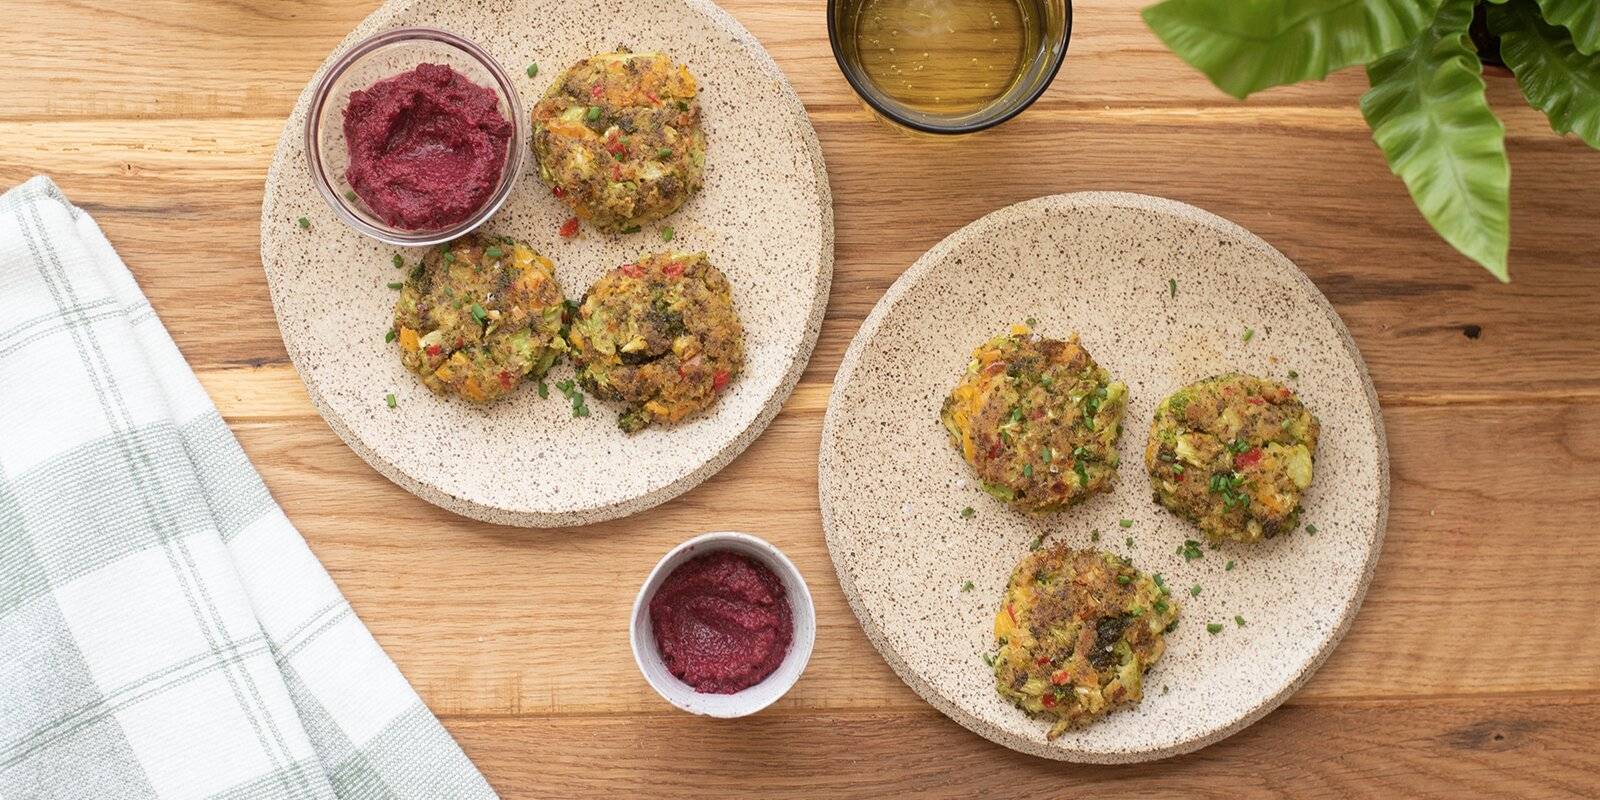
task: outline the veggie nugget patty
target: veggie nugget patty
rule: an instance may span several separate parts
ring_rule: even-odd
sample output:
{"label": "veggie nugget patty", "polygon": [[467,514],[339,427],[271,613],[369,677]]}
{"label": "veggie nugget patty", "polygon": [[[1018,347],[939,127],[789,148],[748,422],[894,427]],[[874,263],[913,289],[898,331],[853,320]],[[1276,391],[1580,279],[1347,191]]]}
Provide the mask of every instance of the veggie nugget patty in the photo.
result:
{"label": "veggie nugget patty", "polygon": [[533,147],[538,160],[540,178],[582,218],[607,232],[624,232],[672,214],[701,188],[705,146],[696,82],[685,67],[660,54],[634,54],[624,50],[589,57],[568,69],[533,109]]}
{"label": "veggie nugget patty", "polygon": [[998,693],[1032,715],[1056,720],[1047,735],[1052,740],[1066,730],[1092,722],[1122,705],[1137,704],[1142,698],[1142,676],[1165,651],[1164,633],[1177,624],[1178,606],[1158,577],[1148,577],[1114,554],[1090,550],[1075,550],[1063,544],[1028,554],[1013,572],[994,626],[998,650],[993,664]]}
{"label": "veggie nugget patty", "polygon": [[602,276],[585,296],[567,335],[581,384],[595,396],[628,404],[618,423],[625,432],[635,432],[654,422],[673,423],[710,406],[742,369],[744,357],[742,326],[734,310],[729,282],[701,253],[668,252],[646,256],[635,264],[627,264]]}
{"label": "veggie nugget patty", "polygon": [[565,300],[556,282],[551,261],[510,237],[491,237],[474,234],[431,249],[411,271],[396,302],[394,328],[404,365],[434,392],[458,395],[474,402],[489,402],[510,393],[524,378],[540,379],[566,346],[560,335]]}
{"label": "veggie nugget patty", "polygon": [[1310,485],[1320,424],[1289,388],[1270,380],[1234,373],[1202,380],[1171,394],[1156,410],[1145,457],[1154,488],[1154,500],[1199,526],[1211,540],[1255,541],[1293,530],[1298,524],[1302,492]]}
{"label": "veggie nugget patty", "polygon": [[963,377],[943,405],[940,417],[952,443],[975,470],[986,492],[1029,513],[1053,512],[1083,501],[1096,492],[1109,491],[1119,462],[1115,449],[1126,399],[1126,385],[1114,381],[1080,346],[1076,333],[1066,341],[1042,338],[1017,324],[1010,334],[996,337],[977,347]]}

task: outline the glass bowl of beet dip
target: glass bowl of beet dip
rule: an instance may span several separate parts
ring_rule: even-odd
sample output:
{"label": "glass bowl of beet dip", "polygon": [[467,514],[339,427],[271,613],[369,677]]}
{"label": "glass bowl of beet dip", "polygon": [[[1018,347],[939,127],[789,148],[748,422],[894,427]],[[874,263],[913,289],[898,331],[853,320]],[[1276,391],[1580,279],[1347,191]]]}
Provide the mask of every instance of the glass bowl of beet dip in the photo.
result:
{"label": "glass bowl of beet dip", "polygon": [[396,246],[427,246],[455,239],[480,226],[504,205],[522,168],[525,149],[526,114],[510,76],[490,55],[473,43],[447,31],[425,28],[406,28],[384,31],[358,43],[331,65],[316,84],[305,124],[305,144],[312,181],[340,218],[358,232]]}
{"label": "glass bowl of beet dip", "polygon": [[759,538],[745,533],[719,532],[696,536],[668,552],[654,568],[640,590],[633,607],[630,634],[634,658],[649,684],[672,705],[691,713],[722,718],[742,717],[762,710],[782,697],[797,681],[809,660],[815,635],[815,614],[809,590],[797,568],[779,549]]}

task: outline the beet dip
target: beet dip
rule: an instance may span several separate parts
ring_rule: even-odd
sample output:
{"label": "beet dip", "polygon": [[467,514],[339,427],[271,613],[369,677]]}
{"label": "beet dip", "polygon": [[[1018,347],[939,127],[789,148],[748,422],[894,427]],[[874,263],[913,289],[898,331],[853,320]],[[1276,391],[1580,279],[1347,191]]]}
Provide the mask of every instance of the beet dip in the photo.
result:
{"label": "beet dip", "polygon": [[790,605],[782,582],[768,567],[733,551],[717,551],[693,558],[673,569],[650,601],[649,610],[657,647],[669,671],[701,693],[732,694],[761,682],[779,666],[789,649],[793,634]]}
{"label": "beet dip", "polygon": [[513,126],[500,111],[496,91],[477,85],[448,65],[422,64],[411,70],[379,81],[366,89],[352,92],[344,112],[343,127],[350,161],[344,178],[372,212],[391,227],[409,230],[434,230],[466,220],[484,204],[497,187],[506,159]]}

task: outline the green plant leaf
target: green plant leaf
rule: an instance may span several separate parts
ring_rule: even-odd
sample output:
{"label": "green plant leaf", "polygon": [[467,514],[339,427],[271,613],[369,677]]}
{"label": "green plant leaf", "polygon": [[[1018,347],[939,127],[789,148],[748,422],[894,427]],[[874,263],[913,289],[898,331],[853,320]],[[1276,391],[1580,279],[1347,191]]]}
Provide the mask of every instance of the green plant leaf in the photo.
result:
{"label": "green plant leaf", "polygon": [[1520,0],[1489,9],[1490,26],[1501,38],[1501,56],[1507,66],[1511,68],[1524,95],[1530,103],[1545,112],[1553,129],[1561,133],[1574,133],[1590,146],[1600,150],[1600,56],[1586,56],[1578,51],[1565,30],[1542,22],[1531,0]]}
{"label": "green plant leaf", "polygon": [[1429,23],[1440,0],[1167,0],[1143,9],[1142,16],[1149,27],[1174,52],[1205,75],[1222,90],[1239,99],[1264,88],[1325,77],[1331,71],[1359,63],[1367,63],[1406,44]]}
{"label": "green plant leaf", "polygon": [[1409,45],[1367,66],[1371,89],[1361,98],[1361,110],[1393,172],[1404,181],[1423,216],[1445,240],[1503,281],[1508,280],[1507,259],[1509,240],[1509,162],[1506,156],[1504,127],[1488,107],[1480,60],[1465,34],[1473,14],[1473,0],[1444,0],[1432,23]]}
{"label": "green plant leaf", "polygon": [[1543,12],[1543,18],[1547,21],[1564,27],[1570,32],[1572,41],[1579,52],[1589,55],[1600,53],[1600,6],[1593,0],[1539,0],[1539,5]]}

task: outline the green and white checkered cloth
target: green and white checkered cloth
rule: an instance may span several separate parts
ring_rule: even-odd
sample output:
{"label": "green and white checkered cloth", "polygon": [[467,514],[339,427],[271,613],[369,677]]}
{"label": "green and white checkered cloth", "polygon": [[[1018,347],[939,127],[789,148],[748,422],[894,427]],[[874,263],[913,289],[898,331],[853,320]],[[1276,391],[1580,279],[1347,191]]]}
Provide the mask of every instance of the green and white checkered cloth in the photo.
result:
{"label": "green and white checkered cloth", "polygon": [[40,176],[0,196],[0,798],[494,798],[495,794],[372,638],[266,489],[125,267],[93,220]]}

